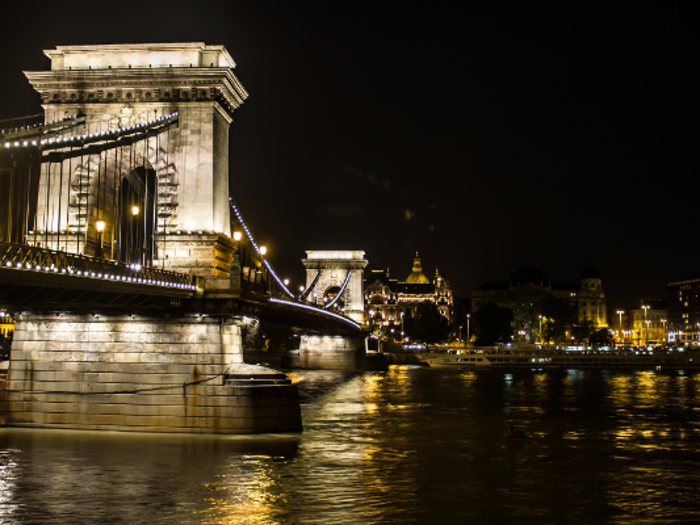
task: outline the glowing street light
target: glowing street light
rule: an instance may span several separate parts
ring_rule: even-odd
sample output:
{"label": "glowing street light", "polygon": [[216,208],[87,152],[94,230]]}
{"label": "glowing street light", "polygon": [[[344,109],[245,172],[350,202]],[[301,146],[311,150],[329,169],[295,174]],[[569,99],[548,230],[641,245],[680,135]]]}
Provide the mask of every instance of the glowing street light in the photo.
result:
{"label": "glowing street light", "polygon": [[645,343],[648,347],[648,329],[649,327],[647,319],[647,315],[648,309],[651,307],[648,305],[642,305],[642,309],[644,310],[644,315],[646,327],[646,330]]}
{"label": "glowing street light", "polygon": [[139,214],[140,210],[138,206],[133,206],[131,210],[132,214],[132,215],[136,216]]}
{"label": "glowing street light", "polygon": [[105,229],[106,225],[105,221],[101,220],[99,220],[95,223],[95,227],[99,235],[100,255],[101,258],[102,256],[101,250],[103,247],[103,233]]}
{"label": "glowing street light", "polygon": [[267,251],[267,250],[266,246],[260,246],[259,250],[261,255],[264,256],[266,255]]}
{"label": "glowing street light", "polygon": [[242,232],[238,231],[235,231],[233,234],[233,238],[235,242],[241,241],[241,240],[243,236]]}
{"label": "glowing street light", "polygon": [[667,320],[665,319],[661,319],[664,334],[664,338],[666,342],[668,339],[668,335],[666,331],[666,324]]}

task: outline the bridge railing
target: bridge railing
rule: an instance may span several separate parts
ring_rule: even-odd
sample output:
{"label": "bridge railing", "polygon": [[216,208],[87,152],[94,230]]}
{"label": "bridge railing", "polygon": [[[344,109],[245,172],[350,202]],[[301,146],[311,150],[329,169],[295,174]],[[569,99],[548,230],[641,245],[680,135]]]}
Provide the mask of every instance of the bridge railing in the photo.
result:
{"label": "bridge railing", "polygon": [[167,287],[173,287],[192,290],[197,290],[196,277],[186,274],[150,267],[143,267],[139,265],[128,265],[121,262],[45,249],[38,247],[14,243],[0,243],[0,265],[4,267],[44,273],[48,272],[94,278],[111,281],[128,282]]}

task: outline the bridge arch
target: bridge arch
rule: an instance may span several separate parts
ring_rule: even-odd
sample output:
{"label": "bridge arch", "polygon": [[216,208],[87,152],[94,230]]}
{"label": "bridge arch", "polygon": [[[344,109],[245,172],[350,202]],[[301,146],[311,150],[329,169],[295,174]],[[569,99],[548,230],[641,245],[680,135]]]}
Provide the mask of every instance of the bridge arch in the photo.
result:
{"label": "bridge arch", "polygon": [[331,305],[341,291],[343,295],[334,303],[335,307],[342,301],[345,315],[359,323],[364,324],[364,296],[363,292],[364,280],[364,269],[368,263],[364,258],[364,251],[352,250],[348,251],[307,251],[307,258],[301,260],[306,268],[306,288],[304,295],[306,299],[321,306]]}

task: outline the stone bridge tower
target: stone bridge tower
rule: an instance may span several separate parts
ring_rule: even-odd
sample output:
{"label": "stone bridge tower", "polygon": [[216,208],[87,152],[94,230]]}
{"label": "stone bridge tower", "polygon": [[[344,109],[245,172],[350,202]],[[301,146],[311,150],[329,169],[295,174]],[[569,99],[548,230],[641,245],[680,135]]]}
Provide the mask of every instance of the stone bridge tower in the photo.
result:
{"label": "stone bridge tower", "polygon": [[[145,44],[62,46],[44,52],[51,60],[51,71],[25,72],[33,87],[40,93],[47,122],[78,114],[85,116],[85,129],[79,133],[96,133],[146,122],[155,118],[179,112],[179,126],[157,140],[151,139],[142,147],[110,150],[97,157],[62,162],[61,173],[66,174],[60,187],[55,178],[46,193],[46,173],[42,173],[35,228],[44,246],[97,256],[98,237],[100,246],[104,243],[96,228],[98,218],[106,222],[104,236],[114,258],[120,237],[117,204],[123,182],[137,166],[154,179],[150,182],[158,191],[151,210],[143,210],[143,215],[154,217],[153,242],[146,261],[169,269],[209,277],[227,278],[234,246],[230,229],[228,150],[230,125],[233,113],[249,95],[233,73],[235,62],[224,47],[193,43]],[[63,199],[65,214],[54,213],[58,199]],[[54,246],[56,235],[66,243]]]}
{"label": "stone bridge tower", "polygon": [[368,263],[364,258],[364,251],[352,250],[344,251],[307,251],[307,259],[301,259],[306,269],[306,299],[319,305],[324,306],[335,298],[336,294],[341,294],[341,303],[344,310],[344,314],[359,323],[364,325],[364,295],[363,291],[364,279],[364,269]]}

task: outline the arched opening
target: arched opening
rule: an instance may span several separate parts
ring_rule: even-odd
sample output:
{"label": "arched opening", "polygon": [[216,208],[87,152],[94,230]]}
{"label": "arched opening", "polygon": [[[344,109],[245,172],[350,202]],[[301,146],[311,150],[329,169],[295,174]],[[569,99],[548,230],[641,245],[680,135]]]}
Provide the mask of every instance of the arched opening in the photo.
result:
{"label": "arched opening", "polygon": [[375,305],[380,305],[385,304],[384,296],[380,295],[373,295],[370,300],[370,304]]}
{"label": "arched opening", "polygon": [[151,265],[154,257],[154,244],[155,198],[156,175],[154,170],[137,167],[122,178],[119,188],[119,203],[118,207],[119,217],[119,226],[117,240],[119,248],[119,260],[128,264]]}
{"label": "arched opening", "polygon": [[[337,286],[333,286],[325,291],[323,300],[324,304],[327,304],[334,300],[339,293],[341,292],[341,288]],[[344,308],[344,302],[341,296],[335,304],[334,306],[339,309]]]}

